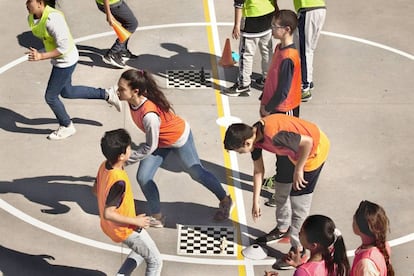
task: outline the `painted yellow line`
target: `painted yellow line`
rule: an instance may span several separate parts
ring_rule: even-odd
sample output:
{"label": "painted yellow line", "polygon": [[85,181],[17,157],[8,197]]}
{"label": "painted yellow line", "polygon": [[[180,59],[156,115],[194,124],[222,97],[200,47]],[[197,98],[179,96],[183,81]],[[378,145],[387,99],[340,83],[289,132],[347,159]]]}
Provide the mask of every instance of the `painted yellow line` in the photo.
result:
{"label": "painted yellow line", "polygon": [[[235,229],[237,234],[237,260],[245,260],[241,253],[242,247],[241,231],[239,221],[238,208],[237,208],[234,184],[233,179],[231,173],[231,163],[229,153],[223,149],[224,161],[224,165],[226,169],[226,173],[227,187],[228,191],[234,202],[234,207],[231,213],[231,217]],[[215,43],[213,33],[212,26],[213,25],[209,24],[206,26],[209,49],[211,56],[210,60],[211,64],[213,81],[213,88],[215,92],[216,101],[218,118],[224,117],[224,112],[221,92],[219,89],[220,85],[219,80],[218,63],[217,65]],[[208,0],[203,0],[203,3],[205,18],[206,23],[211,23],[210,9]],[[245,276],[246,274],[246,269],[244,265],[238,265],[238,275]],[[219,125],[220,129],[221,142],[223,141],[225,133],[225,127]]]}

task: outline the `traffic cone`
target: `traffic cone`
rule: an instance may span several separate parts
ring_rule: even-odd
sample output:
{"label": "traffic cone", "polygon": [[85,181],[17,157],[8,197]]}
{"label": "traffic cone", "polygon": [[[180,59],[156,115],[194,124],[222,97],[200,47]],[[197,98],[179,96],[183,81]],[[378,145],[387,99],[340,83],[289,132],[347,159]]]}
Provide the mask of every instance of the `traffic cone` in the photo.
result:
{"label": "traffic cone", "polygon": [[131,33],[122,26],[118,21],[114,20],[112,23],[112,26],[118,38],[121,43],[125,42],[131,35]]}
{"label": "traffic cone", "polygon": [[219,65],[223,67],[228,67],[232,66],[236,63],[233,59],[232,54],[230,43],[230,39],[228,38],[227,37],[225,44],[222,55],[221,59],[219,61]]}

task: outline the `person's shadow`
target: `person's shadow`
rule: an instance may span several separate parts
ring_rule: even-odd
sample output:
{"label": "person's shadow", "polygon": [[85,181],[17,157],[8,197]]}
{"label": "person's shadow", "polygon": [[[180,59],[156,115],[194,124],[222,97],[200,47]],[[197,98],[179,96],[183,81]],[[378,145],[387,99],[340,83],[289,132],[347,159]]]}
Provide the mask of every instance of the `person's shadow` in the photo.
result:
{"label": "person's shadow", "polygon": [[[27,178],[16,179],[10,182],[6,181],[0,181],[0,194],[13,193],[20,194],[32,202],[38,203],[39,205],[40,212],[54,215],[68,213],[71,208],[60,202],[76,202],[84,212],[94,215],[99,215],[96,199],[92,192],[92,184],[95,179],[94,177],[88,176],[77,177],[60,175],[51,175],[49,176],[43,176]],[[83,184],[78,182],[86,182],[91,184]],[[43,208],[43,206],[48,206],[48,208]]]}
{"label": "person's shadow", "polygon": [[106,274],[98,270],[88,269],[68,266],[51,264],[50,261],[56,260],[54,257],[46,254],[38,255],[33,255],[17,251],[0,245],[0,275],[9,276],[14,275],[47,276],[71,276],[75,275],[82,276],[105,276]]}
{"label": "person's shadow", "polygon": [[[0,106],[0,129],[11,132],[31,134],[49,134],[54,130],[47,128],[37,128],[22,126],[18,126],[21,125],[34,126],[50,124],[56,124],[58,120],[50,118],[39,118],[31,119],[24,116],[10,109]],[[84,124],[98,126],[102,126],[102,123],[93,120],[78,118],[72,118],[72,121],[76,124]]]}

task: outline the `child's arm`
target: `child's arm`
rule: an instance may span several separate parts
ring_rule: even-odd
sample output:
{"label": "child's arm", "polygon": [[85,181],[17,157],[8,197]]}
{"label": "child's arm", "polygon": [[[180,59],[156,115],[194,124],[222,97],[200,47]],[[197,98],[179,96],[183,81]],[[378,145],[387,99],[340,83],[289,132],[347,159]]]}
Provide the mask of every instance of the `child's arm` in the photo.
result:
{"label": "child's arm", "polygon": [[293,189],[296,190],[301,190],[301,189],[306,187],[307,182],[304,178],[304,167],[307,160],[311,151],[313,144],[313,138],[309,136],[303,135],[301,135],[301,137],[299,145],[298,156],[298,160],[295,166],[295,169],[293,177]]}
{"label": "child's arm", "polygon": [[115,206],[106,206],[104,210],[104,217],[105,219],[116,223],[134,225],[142,228],[146,228],[150,226],[149,225],[150,218],[144,214],[139,214],[138,216],[134,217],[130,217],[124,216],[120,214],[116,211],[117,207]]}
{"label": "child's arm", "polygon": [[260,218],[261,214],[260,203],[260,197],[261,187],[263,180],[265,168],[264,167],[263,158],[261,154],[259,158],[254,160],[253,181],[253,198],[252,215],[255,222],[256,222],[256,220]]}
{"label": "child's arm", "polygon": [[96,197],[97,195],[97,182],[95,179],[94,184],[92,188],[92,192]]}

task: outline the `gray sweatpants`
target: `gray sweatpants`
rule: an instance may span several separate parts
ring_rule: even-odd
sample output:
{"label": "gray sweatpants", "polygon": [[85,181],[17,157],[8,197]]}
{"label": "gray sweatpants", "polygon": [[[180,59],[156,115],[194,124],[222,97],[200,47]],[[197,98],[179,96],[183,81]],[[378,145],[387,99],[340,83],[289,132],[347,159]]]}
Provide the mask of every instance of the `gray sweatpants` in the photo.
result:
{"label": "gray sweatpants", "polygon": [[291,245],[295,247],[302,247],[302,246],[299,240],[299,232],[302,225],[304,221],[309,214],[312,200],[313,193],[306,194],[293,196],[290,196],[291,191],[292,187],[292,183],[283,183],[275,182],[276,217],[277,224],[278,230],[286,230],[291,226],[291,233],[290,237],[291,241]]}

